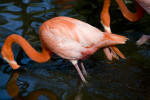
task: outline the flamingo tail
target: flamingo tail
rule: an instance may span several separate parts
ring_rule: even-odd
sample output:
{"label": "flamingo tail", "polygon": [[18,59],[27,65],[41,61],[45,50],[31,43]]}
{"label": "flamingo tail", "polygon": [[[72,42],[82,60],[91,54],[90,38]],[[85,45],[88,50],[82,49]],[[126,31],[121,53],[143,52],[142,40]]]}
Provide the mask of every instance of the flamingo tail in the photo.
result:
{"label": "flamingo tail", "polygon": [[[109,48],[111,48],[106,50],[106,48],[104,48],[105,53],[108,59],[111,60],[112,60],[112,57],[118,59],[120,58],[117,56],[119,56],[124,59],[125,59],[125,56],[120,52],[118,48],[113,45],[120,44],[125,44],[125,42],[129,39],[124,36],[119,35],[115,34],[111,34],[105,33],[105,38],[103,39],[110,40],[109,45],[110,45]],[[110,51],[109,55],[108,53],[107,55],[109,49]],[[106,44],[105,46],[107,46]]]}

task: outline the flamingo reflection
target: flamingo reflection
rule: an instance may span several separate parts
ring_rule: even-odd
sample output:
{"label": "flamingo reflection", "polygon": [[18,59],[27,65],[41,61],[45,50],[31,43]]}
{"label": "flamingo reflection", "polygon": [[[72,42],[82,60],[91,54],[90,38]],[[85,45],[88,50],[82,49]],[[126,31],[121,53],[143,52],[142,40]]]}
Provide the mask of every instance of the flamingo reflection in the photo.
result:
{"label": "flamingo reflection", "polygon": [[61,9],[68,9],[73,7],[73,6],[72,2],[77,0],[53,0],[56,1],[56,4],[61,6]]}
{"label": "flamingo reflection", "polygon": [[44,95],[45,96],[51,100],[57,100],[57,98],[56,94],[51,91],[47,89],[38,89],[31,92],[26,96],[20,96],[19,94],[19,90],[20,90],[18,85],[17,84],[17,80],[19,76],[19,73],[17,72],[13,72],[6,86],[7,92],[10,96],[17,100],[37,100],[40,96]]}

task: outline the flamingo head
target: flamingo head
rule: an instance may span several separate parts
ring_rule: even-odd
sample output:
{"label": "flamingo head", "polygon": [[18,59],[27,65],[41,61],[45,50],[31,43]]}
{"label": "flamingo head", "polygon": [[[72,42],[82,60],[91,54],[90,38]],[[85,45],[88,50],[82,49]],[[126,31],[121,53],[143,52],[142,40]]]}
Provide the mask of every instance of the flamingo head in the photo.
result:
{"label": "flamingo head", "polygon": [[10,48],[6,45],[4,44],[3,48],[2,46],[1,54],[4,60],[8,62],[10,66],[14,69],[17,69],[21,66],[19,65],[18,65],[16,61],[15,62],[14,58],[11,48]]}

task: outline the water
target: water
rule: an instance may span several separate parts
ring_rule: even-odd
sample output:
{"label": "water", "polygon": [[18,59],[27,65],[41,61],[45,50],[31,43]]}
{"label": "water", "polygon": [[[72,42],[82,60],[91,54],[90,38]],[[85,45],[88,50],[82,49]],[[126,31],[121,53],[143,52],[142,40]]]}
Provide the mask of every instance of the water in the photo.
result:
{"label": "water", "polygon": [[[149,100],[150,96],[150,49],[148,45],[144,45],[140,47],[136,46],[135,42],[139,39],[142,34],[150,34],[150,28],[149,26],[150,20],[149,14],[145,14],[142,20],[133,23],[126,20],[122,15],[116,3],[112,1],[110,10],[111,18],[111,27],[113,33],[127,36],[130,40],[124,45],[119,45],[117,46],[123,53],[126,57],[126,60],[121,59],[110,62],[106,59],[102,50],[97,51],[96,53],[86,60],[84,60],[84,64],[88,73],[89,77],[87,78],[88,84],[83,84],[80,79],[73,65],[68,61],[61,58],[54,54],[50,61],[42,64],[39,64],[29,59],[22,49],[16,44],[13,45],[13,50],[16,61],[24,68],[27,70],[25,71],[19,70],[15,71],[11,69],[9,65],[0,57],[0,100],[9,100],[13,99],[22,100],[50,100],[106,100]],[[101,9],[102,11],[103,0],[56,0],[4,0],[0,2],[0,50],[7,36],[11,34],[18,34],[24,37],[37,51],[41,51],[41,46],[38,35],[38,30],[41,24],[45,21],[51,18],[58,16],[66,16],[75,18],[86,22],[98,28],[103,31],[103,27],[99,22],[99,17]],[[135,5],[129,1],[127,6],[135,12]]]}

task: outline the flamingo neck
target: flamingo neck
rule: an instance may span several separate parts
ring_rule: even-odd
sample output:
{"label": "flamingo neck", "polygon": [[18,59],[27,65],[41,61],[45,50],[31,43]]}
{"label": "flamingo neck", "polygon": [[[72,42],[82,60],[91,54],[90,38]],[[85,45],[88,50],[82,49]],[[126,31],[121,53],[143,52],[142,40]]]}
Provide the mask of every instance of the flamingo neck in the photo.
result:
{"label": "flamingo neck", "polygon": [[118,4],[124,17],[130,21],[133,22],[140,20],[143,16],[144,15],[144,11],[142,7],[141,9],[141,6],[134,0],[136,5],[136,9],[137,9],[135,13],[133,13],[130,11],[129,10],[125,4],[123,0],[116,0],[116,1]]}
{"label": "flamingo neck", "polygon": [[42,43],[42,52],[40,53],[35,50],[24,38],[18,35],[14,34],[9,36],[8,35],[7,39],[6,39],[1,51],[2,56],[10,65],[13,69],[16,69],[20,67],[14,60],[14,57],[11,46],[12,46],[13,43],[16,43],[20,45],[28,56],[34,61],[41,63],[48,61],[50,59],[52,52],[50,52],[47,50],[46,49]]}
{"label": "flamingo neck", "polygon": [[101,24],[103,25],[104,29],[106,32],[111,33],[110,24],[110,18],[109,9],[111,0],[105,0],[104,3],[103,8],[101,14]]}

